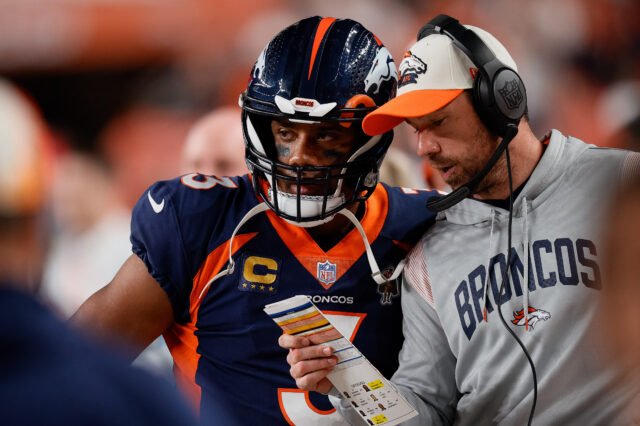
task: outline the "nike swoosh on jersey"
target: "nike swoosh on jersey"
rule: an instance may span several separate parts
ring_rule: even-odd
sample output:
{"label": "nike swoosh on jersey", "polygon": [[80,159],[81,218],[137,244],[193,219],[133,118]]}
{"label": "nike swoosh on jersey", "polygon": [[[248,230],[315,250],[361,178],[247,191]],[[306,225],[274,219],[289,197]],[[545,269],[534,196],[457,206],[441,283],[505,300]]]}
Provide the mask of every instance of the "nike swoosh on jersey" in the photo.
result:
{"label": "nike swoosh on jersey", "polygon": [[148,199],[155,213],[160,213],[164,208],[165,201],[163,197],[162,201],[158,204],[152,197],[150,193],[150,191],[148,191]]}

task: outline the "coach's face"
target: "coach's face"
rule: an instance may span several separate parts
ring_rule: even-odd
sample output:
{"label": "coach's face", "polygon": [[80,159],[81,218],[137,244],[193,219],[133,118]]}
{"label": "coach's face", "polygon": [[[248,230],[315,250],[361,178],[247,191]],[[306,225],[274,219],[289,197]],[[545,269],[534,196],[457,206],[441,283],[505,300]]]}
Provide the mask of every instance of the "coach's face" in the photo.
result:
{"label": "coach's face", "polygon": [[[482,124],[473,107],[471,97],[467,92],[463,92],[447,105],[427,115],[416,118],[405,119],[418,132],[418,154],[427,158],[431,166],[439,172],[445,182],[454,189],[468,182],[481,170],[497,147],[499,139],[494,135]],[[493,185],[499,175],[504,172],[500,161],[477,187],[476,194],[480,195]]]}

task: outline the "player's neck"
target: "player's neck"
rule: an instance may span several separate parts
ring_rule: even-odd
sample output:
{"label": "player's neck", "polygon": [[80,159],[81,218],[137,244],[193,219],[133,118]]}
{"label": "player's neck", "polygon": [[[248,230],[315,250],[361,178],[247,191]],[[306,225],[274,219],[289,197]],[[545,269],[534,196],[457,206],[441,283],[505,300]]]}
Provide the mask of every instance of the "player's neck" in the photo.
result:
{"label": "player's neck", "polygon": [[[306,229],[309,234],[323,251],[328,251],[342,240],[354,227],[350,220],[340,214],[336,214],[330,222],[322,225]],[[365,203],[358,203],[347,208],[354,213],[359,221],[364,214]]]}

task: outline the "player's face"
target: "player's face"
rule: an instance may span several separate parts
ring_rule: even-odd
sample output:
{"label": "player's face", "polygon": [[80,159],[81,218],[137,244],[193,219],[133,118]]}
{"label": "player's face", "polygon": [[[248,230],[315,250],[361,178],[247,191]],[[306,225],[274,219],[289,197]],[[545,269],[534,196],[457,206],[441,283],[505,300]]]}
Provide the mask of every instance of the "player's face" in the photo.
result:
{"label": "player's face", "polygon": [[[462,93],[447,105],[427,115],[416,118],[409,118],[405,120],[418,132],[418,154],[427,158],[431,166],[436,169],[448,185],[455,189],[469,181],[481,170],[497,147],[498,140],[481,122],[474,110],[470,96],[466,93]],[[486,177],[478,187],[476,193],[481,193],[490,187],[496,180],[502,169],[499,162]]]}
{"label": "player's face", "polygon": [[[282,119],[271,121],[271,128],[277,153],[277,161],[292,166],[326,166],[346,163],[350,156],[354,151],[356,130],[354,126],[345,127],[337,123],[322,122],[318,123],[298,123]],[[322,184],[313,184],[300,187],[300,195],[321,195],[325,192]],[[296,193],[298,188],[295,183],[280,180],[278,189],[290,193]],[[307,172],[303,177],[310,178],[323,176],[323,172]],[[295,172],[288,170],[282,170],[281,172],[295,177]],[[337,179],[332,182],[333,190],[337,184]]]}

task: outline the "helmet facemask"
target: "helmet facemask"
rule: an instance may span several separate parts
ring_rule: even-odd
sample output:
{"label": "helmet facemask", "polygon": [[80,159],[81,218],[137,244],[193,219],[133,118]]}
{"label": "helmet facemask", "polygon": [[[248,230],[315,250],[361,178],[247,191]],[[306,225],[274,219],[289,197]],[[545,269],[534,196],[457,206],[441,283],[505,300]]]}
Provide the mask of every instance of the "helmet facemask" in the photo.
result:
{"label": "helmet facemask", "polygon": [[[258,138],[256,127],[264,129],[269,123],[262,117],[256,117],[243,113],[243,127],[246,139],[252,142],[247,144],[246,151],[247,164],[254,177],[253,183],[255,192],[262,198],[277,215],[299,226],[307,227],[314,226],[330,221],[337,212],[354,203],[366,200],[374,190],[377,184],[380,165],[392,138],[391,134],[372,137],[357,135],[353,141],[354,149],[347,161],[324,166],[315,166],[307,165],[299,166],[286,164],[277,160],[273,138]],[[305,195],[300,192],[302,187],[312,187],[317,189],[313,195]],[[294,194],[281,190],[288,183],[298,189]]]}

